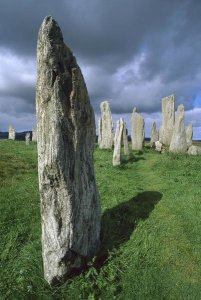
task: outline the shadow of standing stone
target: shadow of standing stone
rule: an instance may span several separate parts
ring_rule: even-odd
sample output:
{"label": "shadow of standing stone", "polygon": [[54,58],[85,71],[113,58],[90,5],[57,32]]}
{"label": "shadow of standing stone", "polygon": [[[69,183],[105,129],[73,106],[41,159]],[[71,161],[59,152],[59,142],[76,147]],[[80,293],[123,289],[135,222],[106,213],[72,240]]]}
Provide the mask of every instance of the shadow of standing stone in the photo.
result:
{"label": "shadow of standing stone", "polygon": [[108,250],[118,249],[120,245],[124,243],[129,240],[131,235],[135,229],[139,221],[147,219],[157,203],[161,200],[162,196],[161,192],[155,191],[147,191],[141,193],[127,201],[111,209],[109,209],[103,214],[101,224],[101,250],[97,258],[97,266],[100,267],[102,266],[107,258],[108,254]]}

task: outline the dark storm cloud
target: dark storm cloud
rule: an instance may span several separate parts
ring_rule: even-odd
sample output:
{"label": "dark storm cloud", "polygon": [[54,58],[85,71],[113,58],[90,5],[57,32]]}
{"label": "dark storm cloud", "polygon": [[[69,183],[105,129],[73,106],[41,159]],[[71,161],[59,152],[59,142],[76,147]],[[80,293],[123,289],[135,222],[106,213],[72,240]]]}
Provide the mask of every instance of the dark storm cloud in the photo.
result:
{"label": "dark storm cloud", "polygon": [[[156,112],[160,110],[161,97],[174,93],[176,94],[177,104],[183,102],[187,110],[193,108],[195,98],[201,91],[201,62],[200,58],[201,48],[201,2],[197,0],[172,0],[168,1],[154,0],[78,0],[68,1],[61,0],[57,1],[53,0],[6,0],[0,8],[0,99],[8,103],[13,102],[16,117],[20,108],[23,112],[32,113],[34,109],[35,83],[35,56],[38,30],[44,17],[51,14],[58,22],[61,28],[66,42],[74,52],[81,67],[86,81],[91,99],[96,112],[99,112],[100,100],[109,99],[114,113],[130,113],[135,105],[142,112]],[[15,58],[9,65],[10,56]],[[19,99],[14,101],[8,99]],[[8,61],[6,65],[3,61]],[[20,68],[20,72],[16,71]]]}
{"label": "dark storm cloud", "polygon": [[22,113],[35,113],[35,73],[34,71],[35,65],[32,59],[22,58],[17,57],[14,53],[10,51],[6,51],[5,49],[0,49],[0,112],[3,113],[17,114]]}
{"label": "dark storm cloud", "polygon": [[176,21],[186,6],[186,1],[174,0],[175,1],[147,0],[92,0],[84,1],[78,0],[68,1],[42,0],[44,1],[34,0],[27,1],[21,0],[6,0],[2,6],[1,4],[0,17],[1,22],[0,35],[1,44],[16,51],[20,54],[25,54],[34,55],[36,46],[37,36],[38,30],[43,18],[49,14],[53,15],[60,25],[64,34],[66,40],[78,55],[93,63],[97,63],[97,59],[101,58],[100,62],[107,66],[113,70],[131,59],[143,47],[148,47],[158,42],[163,34],[167,37],[180,21]]}

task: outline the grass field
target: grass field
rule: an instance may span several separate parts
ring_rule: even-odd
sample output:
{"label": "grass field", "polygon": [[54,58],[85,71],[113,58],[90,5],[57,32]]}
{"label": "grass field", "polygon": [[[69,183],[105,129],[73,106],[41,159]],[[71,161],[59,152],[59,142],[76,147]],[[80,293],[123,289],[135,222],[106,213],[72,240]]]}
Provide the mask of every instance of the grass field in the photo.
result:
{"label": "grass field", "polygon": [[91,267],[83,273],[60,286],[52,288],[44,281],[43,274],[40,237],[41,233],[40,222],[40,210],[38,189],[36,143],[26,147],[25,142],[0,140],[0,290],[0,299],[39,299],[43,300],[58,299],[138,299],[169,299],[201,299],[201,157],[190,157],[186,155],[174,155],[167,153],[162,155],[147,148],[143,153],[133,153],[128,157],[124,157],[122,166],[113,168],[112,163],[112,151],[102,151],[97,148],[94,155],[96,176],[101,198],[102,212],[102,246],[97,258],[90,263]]}

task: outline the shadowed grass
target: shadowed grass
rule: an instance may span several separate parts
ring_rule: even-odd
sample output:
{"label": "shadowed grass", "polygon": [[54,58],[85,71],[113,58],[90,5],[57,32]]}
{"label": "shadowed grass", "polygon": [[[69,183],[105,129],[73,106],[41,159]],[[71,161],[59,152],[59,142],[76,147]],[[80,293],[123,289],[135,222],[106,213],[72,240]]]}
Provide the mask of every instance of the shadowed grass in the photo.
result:
{"label": "shadowed grass", "polygon": [[97,258],[90,263],[90,268],[61,286],[52,288],[43,280],[43,273],[40,238],[41,234],[36,155],[36,144],[27,145],[23,142],[0,140],[0,287],[0,299],[130,299],[201,299],[201,200],[201,174],[200,169],[201,157],[190,157],[186,155],[160,154],[151,149],[145,148],[145,153],[131,152],[129,157],[124,156],[122,166],[113,168],[112,163],[112,151],[104,151],[96,148],[94,156],[97,182],[101,198],[102,212],[102,246]]}

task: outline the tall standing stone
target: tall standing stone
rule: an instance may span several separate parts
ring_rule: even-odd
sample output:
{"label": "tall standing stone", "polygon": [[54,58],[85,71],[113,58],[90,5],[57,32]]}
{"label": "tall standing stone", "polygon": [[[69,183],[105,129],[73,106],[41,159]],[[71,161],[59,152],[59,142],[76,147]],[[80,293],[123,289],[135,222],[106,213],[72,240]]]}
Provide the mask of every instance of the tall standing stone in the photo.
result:
{"label": "tall standing stone", "polygon": [[108,101],[102,101],[100,105],[101,113],[101,117],[99,120],[99,131],[98,142],[100,149],[111,149],[114,143],[113,127],[113,123],[112,116],[109,103]]}
{"label": "tall standing stone", "polygon": [[175,120],[175,99],[174,95],[169,95],[171,96],[164,97],[162,100],[162,125],[160,135],[160,139],[163,145],[168,145],[169,147],[173,133],[174,126]]}
{"label": "tall standing stone", "polygon": [[188,149],[191,145],[192,147],[193,132],[193,127],[191,123],[187,126],[186,131],[186,138]]}
{"label": "tall standing stone", "polygon": [[30,143],[30,132],[27,132],[25,135],[25,139],[26,145],[29,145]]}
{"label": "tall standing stone", "polygon": [[187,149],[186,133],[184,125],[184,107],[182,103],[180,106],[179,104],[177,111],[175,115],[175,123],[172,137],[169,150],[170,152],[181,153],[186,153]]}
{"label": "tall standing stone", "polygon": [[16,131],[14,127],[13,128],[11,124],[9,127],[8,139],[13,140],[15,140],[16,136]]}
{"label": "tall standing stone", "polygon": [[153,122],[151,130],[151,135],[150,146],[153,147],[155,146],[155,141],[156,143],[159,139],[159,133],[156,126],[156,122]]}
{"label": "tall standing stone", "polygon": [[39,186],[41,205],[42,241],[42,249],[45,278],[51,285],[64,280],[75,270],[82,268],[86,261],[97,253],[100,242],[100,203],[94,174],[93,157],[95,130],[95,119],[82,73],[70,49],[64,44],[61,30],[55,20],[50,16],[44,19],[39,32],[37,50],[37,78],[36,101],[38,140],[38,164]]}
{"label": "tall standing stone", "polygon": [[121,117],[120,120],[117,121],[116,131],[115,133],[114,144],[113,161],[113,166],[117,166],[121,164],[121,147],[123,136],[124,123]]}
{"label": "tall standing stone", "polygon": [[123,140],[124,153],[125,155],[129,155],[129,151],[128,140],[128,132],[127,128],[126,123],[127,122],[123,121],[123,136],[122,140]]}
{"label": "tall standing stone", "polygon": [[33,128],[32,131],[32,140],[33,142],[37,142],[37,128]]}
{"label": "tall standing stone", "polygon": [[133,110],[133,112],[131,118],[131,130],[132,148],[134,150],[141,150],[143,149],[145,133],[144,132],[144,120],[142,116],[138,113],[137,112],[135,107]]}

